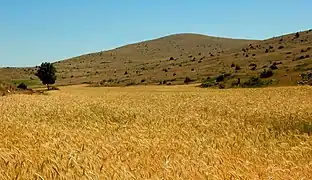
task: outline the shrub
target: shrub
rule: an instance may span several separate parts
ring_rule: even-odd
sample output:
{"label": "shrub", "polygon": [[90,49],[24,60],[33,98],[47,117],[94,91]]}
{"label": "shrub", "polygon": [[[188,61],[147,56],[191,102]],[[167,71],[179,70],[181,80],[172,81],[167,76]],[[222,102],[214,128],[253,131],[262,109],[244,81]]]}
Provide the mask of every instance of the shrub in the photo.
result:
{"label": "shrub", "polygon": [[218,84],[214,78],[211,78],[209,77],[205,80],[204,80],[200,86],[201,87],[205,88],[214,86]]}
{"label": "shrub", "polygon": [[283,49],[285,47],[283,46],[279,46],[278,49]]}
{"label": "shrub", "polygon": [[295,38],[299,38],[300,36],[299,32],[297,32],[295,36]]}
{"label": "shrub", "polygon": [[254,66],[249,70],[255,71],[256,70],[256,66]]}
{"label": "shrub", "polygon": [[260,78],[268,78],[272,76],[273,76],[273,71],[269,69],[269,70],[264,69],[260,74]]}
{"label": "shrub", "polygon": [[264,81],[259,78],[258,76],[253,76],[255,77],[252,77],[247,81],[242,84],[242,87],[247,88],[252,88],[266,86],[273,83],[273,80],[268,80]]}
{"label": "shrub", "polygon": [[231,84],[232,87],[239,86],[241,83],[241,81],[239,77],[238,79],[233,81]]}
{"label": "shrub", "polygon": [[220,88],[218,89],[224,89],[225,87],[225,85],[221,83],[220,83],[218,87]]}
{"label": "shrub", "polygon": [[275,70],[279,68],[274,64],[270,66],[270,69]]}
{"label": "shrub", "polygon": [[187,84],[191,82],[192,80],[188,77],[186,77],[184,81],[185,84]]}
{"label": "shrub", "polygon": [[27,90],[28,88],[26,84],[22,83],[20,83],[17,87],[18,89]]}
{"label": "shrub", "polygon": [[231,67],[235,67],[235,64],[233,63],[232,62]]}
{"label": "shrub", "polygon": [[253,77],[252,77],[247,81],[242,84],[242,87],[257,87],[261,86],[261,79],[259,77],[255,76]]}
{"label": "shrub", "polygon": [[257,64],[253,63],[250,63],[249,66],[252,67],[252,66],[257,67]]}
{"label": "shrub", "polygon": [[216,82],[220,82],[224,81],[225,78],[223,74],[216,77]]}
{"label": "shrub", "polygon": [[235,68],[235,70],[240,70],[242,68],[238,65],[236,65]]}
{"label": "shrub", "polygon": [[174,57],[170,57],[170,60],[174,60]]}

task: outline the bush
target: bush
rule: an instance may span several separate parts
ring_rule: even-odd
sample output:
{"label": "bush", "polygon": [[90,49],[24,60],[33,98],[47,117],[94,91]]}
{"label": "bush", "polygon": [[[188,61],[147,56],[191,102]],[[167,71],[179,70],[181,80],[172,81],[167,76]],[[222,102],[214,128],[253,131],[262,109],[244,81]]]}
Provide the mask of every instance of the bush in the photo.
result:
{"label": "bush", "polygon": [[270,69],[275,70],[279,68],[274,64],[270,66]]}
{"label": "bush", "polygon": [[224,81],[225,78],[223,74],[216,77],[216,82],[220,82]]}
{"label": "bush", "polygon": [[238,65],[236,65],[235,68],[235,70],[240,70],[242,68]]}
{"label": "bush", "polygon": [[187,84],[191,82],[192,80],[188,77],[186,77],[184,81],[185,84]]}
{"label": "bush", "polygon": [[297,32],[295,36],[295,38],[299,38],[300,36],[299,32]]}
{"label": "bush", "polygon": [[232,87],[239,86],[241,83],[241,81],[239,77],[238,79],[232,82],[231,85]]}
{"label": "bush", "polygon": [[218,84],[214,78],[211,78],[209,77],[205,80],[204,80],[200,86],[201,87],[205,88],[210,87],[217,85],[218,85]]}
{"label": "bush", "polygon": [[221,83],[219,85],[219,89],[225,89],[225,85]]}
{"label": "bush", "polygon": [[269,70],[264,69],[260,74],[260,78],[268,78],[272,76],[273,76],[273,71],[269,69]]}
{"label": "bush", "polygon": [[22,83],[20,83],[17,87],[18,89],[27,90],[28,88],[26,84]]}
{"label": "bush", "polygon": [[247,81],[242,84],[242,87],[246,88],[250,88],[261,87],[266,86],[273,83],[273,80],[269,80],[265,81],[261,80],[259,77],[255,76],[253,77],[252,77]]}
{"label": "bush", "polygon": [[231,67],[235,67],[235,64],[233,63],[232,62]]}

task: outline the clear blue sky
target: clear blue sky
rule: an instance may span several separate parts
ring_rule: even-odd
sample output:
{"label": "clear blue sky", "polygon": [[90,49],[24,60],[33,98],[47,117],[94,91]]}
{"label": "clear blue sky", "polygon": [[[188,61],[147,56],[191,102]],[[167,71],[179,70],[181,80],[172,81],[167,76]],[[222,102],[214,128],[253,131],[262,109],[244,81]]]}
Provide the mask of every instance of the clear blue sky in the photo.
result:
{"label": "clear blue sky", "polygon": [[262,39],[283,34],[312,28],[312,0],[298,0],[294,1],[288,0],[220,0],[214,1],[208,0],[90,0],[0,0],[0,66],[26,66],[37,65],[44,61],[56,61],[86,53],[110,49],[130,43],[151,39],[175,33],[189,32],[217,36],[239,38]]}

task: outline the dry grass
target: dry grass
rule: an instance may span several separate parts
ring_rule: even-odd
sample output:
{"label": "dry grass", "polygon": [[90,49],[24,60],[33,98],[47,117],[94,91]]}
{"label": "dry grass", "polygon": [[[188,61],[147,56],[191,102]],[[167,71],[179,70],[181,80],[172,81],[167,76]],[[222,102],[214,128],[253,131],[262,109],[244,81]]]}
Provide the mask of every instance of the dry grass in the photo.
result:
{"label": "dry grass", "polygon": [[312,87],[304,87],[255,89],[208,90],[184,86],[161,87],[93,88],[78,86],[64,87],[58,92],[52,92],[48,95],[14,95],[0,98],[0,130],[0,179],[162,179],[312,179],[312,139],[308,133],[311,129],[312,118]]}

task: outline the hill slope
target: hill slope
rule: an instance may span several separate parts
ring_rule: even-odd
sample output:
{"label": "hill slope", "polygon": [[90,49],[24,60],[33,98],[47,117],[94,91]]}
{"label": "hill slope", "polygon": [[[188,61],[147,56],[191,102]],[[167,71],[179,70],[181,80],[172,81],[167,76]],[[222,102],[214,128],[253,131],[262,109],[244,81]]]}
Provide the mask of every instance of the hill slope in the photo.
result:
{"label": "hill slope", "polygon": [[[206,78],[226,73],[231,74],[227,83],[229,84],[238,78],[244,80],[257,75],[265,69],[268,69],[272,64],[277,64],[274,74],[271,78],[279,80],[278,85],[295,85],[300,79],[299,73],[309,71],[312,67],[312,30],[272,38],[262,41],[220,38],[194,34],[177,34],[138,43],[128,45],[111,50],[84,55],[61,61],[56,62],[55,64],[59,72],[58,84],[77,84],[85,82],[98,82],[105,81],[105,83],[110,85],[115,84],[121,85],[130,84],[156,84],[160,83],[181,84],[186,77],[199,82]],[[0,69],[2,77],[4,76],[12,78],[28,78],[34,72],[34,68],[17,69],[8,69]],[[230,67],[237,64],[240,68]]]}
{"label": "hill slope", "polygon": [[75,83],[80,83],[86,81],[98,81],[107,80],[121,84],[146,82],[147,83],[158,83],[164,80],[172,80],[176,79],[176,83],[184,80],[185,76],[189,76],[196,77],[201,74],[194,73],[193,68],[201,71],[197,67],[204,65],[206,66],[213,63],[213,59],[221,55],[226,50],[243,46],[257,41],[249,40],[233,39],[212,37],[195,34],[176,34],[156,39],[128,45],[108,51],[94,53],[77,57],[63,61],[57,62],[56,65],[61,74],[62,82],[66,84]]}

